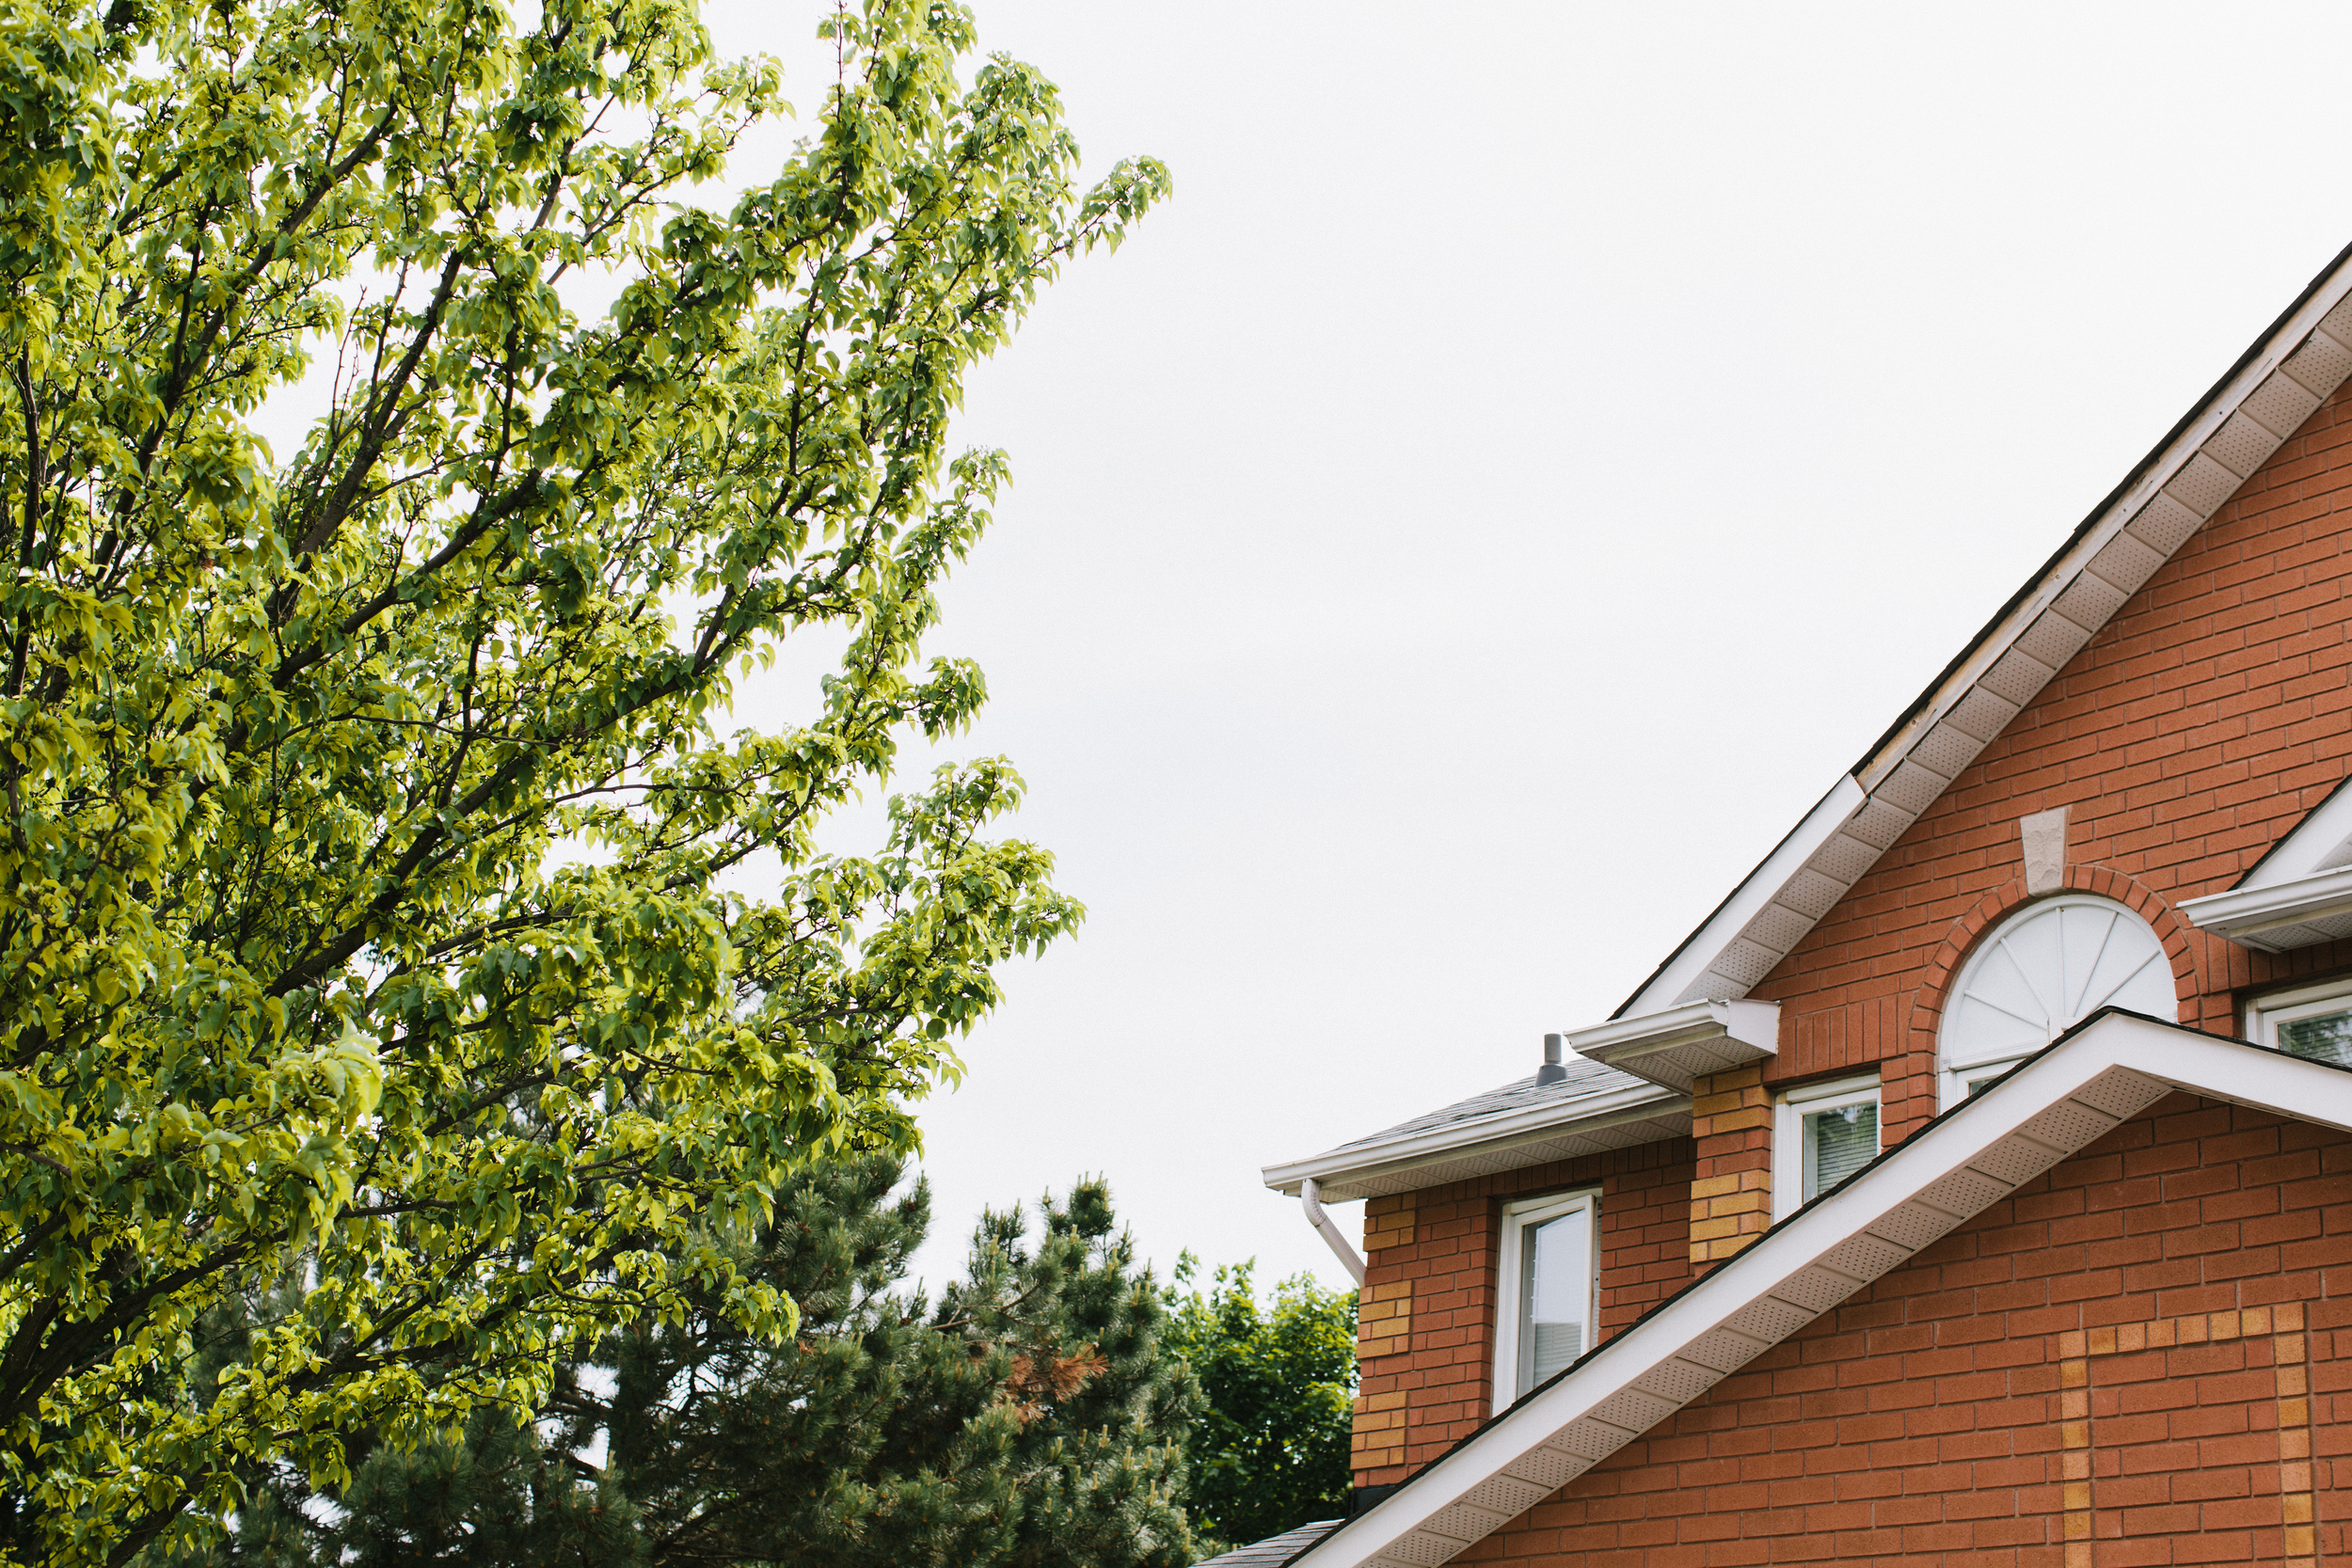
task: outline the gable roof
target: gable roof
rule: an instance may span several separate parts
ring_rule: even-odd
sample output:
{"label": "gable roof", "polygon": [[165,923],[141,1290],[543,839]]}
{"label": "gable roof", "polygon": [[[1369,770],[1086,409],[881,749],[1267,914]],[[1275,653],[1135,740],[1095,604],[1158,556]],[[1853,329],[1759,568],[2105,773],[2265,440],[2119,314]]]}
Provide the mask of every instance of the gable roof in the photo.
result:
{"label": "gable roof", "polygon": [[2352,373],[2352,248],[2346,247],[2130,473],[1791,832],[1662,963],[1613,1017],[1643,1016],[1697,999],[1739,999],[1764,977],[2129,598]]}
{"label": "gable roof", "polygon": [[1747,1248],[1509,1407],[1365,1513],[1335,1528],[1290,1560],[1316,1568],[1436,1568],[1709,1390],[1715,1383],[1990,1206],[2176,1089],[2352,1132],[2352,1071],[2109,1008],[2078,1025],[1983,1093],[1948,1110],[1848,1181],[1782,1222]]}

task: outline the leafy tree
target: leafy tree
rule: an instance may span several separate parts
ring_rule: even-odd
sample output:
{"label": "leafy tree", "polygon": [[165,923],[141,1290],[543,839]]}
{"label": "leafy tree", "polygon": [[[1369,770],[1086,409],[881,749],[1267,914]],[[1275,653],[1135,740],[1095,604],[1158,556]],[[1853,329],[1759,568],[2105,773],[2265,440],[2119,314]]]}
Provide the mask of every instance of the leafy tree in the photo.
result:
{"label": "leafy tree", "polygon": [[1044,1200],[1033,1242],[1018,1211],[982,1217],[965,1275],[932,1304],[894,1292],[929,1227],[929,1193],[920,1182],[894,1201],[898,1162],[870,1157],[831,1164],[803,1177],[780,1199],[774,1220],[737,1252],[738,1272],[802,1303],[799,1338],[780,1346],[738,1329],[717,1297],[696,1294],[675,1322],[638,1322],[608,1335],[585,1361],[564,1366],[548,1418],[534,1425],[479,1410],[465,1432],[408,1450],[378,1446],[321,1510],[302,1477],[282,1465],[265,1479],[230,1536],[199,1553],[211,1568],[305,1568],[461,1562],[479,1568],[682,1568],[701,1564],[788,1563],[800,1568],[1172,1568],[1194,1560],[1182,1504],[1183,1444],[1200,1398],[1188,1370],[1165,1348],[1165,1292],[1136,1262],[1101,1182],[1080,1182],[1063,1205]]}
{"label": "leafy tree", "polygon": [[1184,1290],[1197,1275],[1198,1263],[1188,1252],[1177,1265],[1170,1344],[1187,1360],[1200,1383],[1207,1408],[1189,1444],[1194,1524],[1203,1533],[1233,1545],[1263,1539],[1314,1520],[1344,1515],[1351,1494],[1350,1441],[1356,1373],[1356,1292],[1332,1291],[1304,1273],[1281,1281],[1263,1310],[1255,1294],[1252,1263],[1218,1268],[1207,1290]]}
{"label": "leafy tree", "polygon": [[[973,18],[952,0],[827,7],[842,66],[801,150],[722,212],[688,202],[747,127],[785,111],[773,62],[714,60],[691,0],[28,0],[0,15],[0,501],[16,566],[0,604],[0,1553],[20,1560],[119,1563],[167,1529],[208,1529],[267,1456],[342,1485],[351,1433],[413,1446],[486,1408],[536,1407],[566,1346],[694,1299],[752,1335],[790,1336],[792,1303],[714,1239],[763,1222],[776,1186],[827,1149],[908,1146],[907,1102],[957,1063],[947,1041],[998,999],[991,966],[1072,927],[1039,849],[983,836],[1019,787],[1000,762],[947,772],[893,805],[888,845],[865,858],[818,854],[813,827],[832,804],[887,775],[900,736],[954,731],[983,697],[977,670],[921,657],[941,577],[979,536],[1003,461],[945,448],[966,368],[1003,341],[1061,260],[1120,232],[1167,185],[1148,160],[1085,192],[1051,84],[1001,57],[968,71]],[[845,649],[804,727],[723,736],[733,681],[809,627]],[[292,1274],[310,1289],[248,1324],[246,1351],[202,1399],[183,1369],[203,1314]],[[331,343],[332,405],[280,462],[249,421]],[[607,312],[579,316],[564,291],[601,274],[620,288]],[[723,893],[721,878],[758,864],[776,871],[771,896]]]}

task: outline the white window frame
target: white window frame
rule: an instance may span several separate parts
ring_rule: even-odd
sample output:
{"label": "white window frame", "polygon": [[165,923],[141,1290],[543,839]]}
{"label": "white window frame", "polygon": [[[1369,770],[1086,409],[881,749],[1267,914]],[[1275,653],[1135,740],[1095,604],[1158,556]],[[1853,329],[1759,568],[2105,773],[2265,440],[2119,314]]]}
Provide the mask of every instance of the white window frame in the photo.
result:
{"label": "white window frame", "polygon": [[2246,1012],[2246,1037],[2251,1043],[2278,1050],[2278,1024],[2328,1013],[2352,1010],[2352,975],[2321,984],[2262,995],[2248,1002]]}
{"label": "white window frame", "polygon": [[1941,1069],[1939,1109],[1947,1110],[1970,1098],[1967,1085],[1982,1080],[2000,1077],[2045,1047],[2036,1047],[2026,1051],[2005,1055],[1990,1057],[1961,1065],[1947,1065]]}
{"label": "white window frame", "polygon": [[1500,1414],[1523,1395],[1517,1386],[1522,1307],[1519,1284],[1524,1269],[1522,1237],[1526,1228],[1584,1208],[1590,1212],[1593,1256],[1588,1268],[1589,1291],[1586,1353],[1597,1343],[1600,1266],[1599,1188],[1594,1187],[1506,1202],[1502,1208],[1497,1279],[1497,1319],[1490,1413]]}
{"label": "white window frame", "polygon": [[1883,1117],[1881,1077],[1876,1072],[1805,1085],[1787,1091],[1776,1101],[1773,1131],[1772,1216],[1775,1223],[1795,1212],[1803,1204],[1802,1116],[1808,1113],[1838,1109],[1846,1105],[1868,1102],[1881,1105],[1880,1146],[1883,1152]]}
{"label": "white window frame", "polygon": [[[2009,912],[1986,933],[1951,982],[1945,1004],[1949,1009],[1966,995],[1980,965],[1990,960],[2003,938],[2028,922],[2061,908],[2087,908],[2112,911],[2142,927],[2157,943],[2159,957],[2163,958],[2161,938],[2142,916],[2116,900],[2096,895],[2070,893],[2056,897],[2038,899]],[[2014,1051],[1979,1054],[1961,1060],[1954,1059],[1949,1043],[1939,1030],[1937,1048],[1938,1110],[1949,1110],[1968,1098],[1968,1083],[2000,1076],[2046,1047],[2048,1040]],[[2178,1019],[2177,1001],[2171,1017]],[[2057,1032],[2074,1026],[2070,1022]]]}

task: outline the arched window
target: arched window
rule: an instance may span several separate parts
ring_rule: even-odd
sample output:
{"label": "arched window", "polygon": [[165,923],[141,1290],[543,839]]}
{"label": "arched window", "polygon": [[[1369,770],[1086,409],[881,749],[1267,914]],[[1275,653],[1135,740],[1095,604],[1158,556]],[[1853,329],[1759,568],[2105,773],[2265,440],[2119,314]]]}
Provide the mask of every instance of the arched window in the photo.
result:
{"label": "arched window", "polygon": [[1940,1042],[1943,1104],[1947,1108],[1979,1090],[2086,1016],[2109,1005],[2176,1022],[2177,1003],[2171,966],[2154,931],[2133,911],[2109,900],[2087,895],[2067,895],[2033,904],[2010,917],[1980,942],[1962,971],[1944,1015]]}

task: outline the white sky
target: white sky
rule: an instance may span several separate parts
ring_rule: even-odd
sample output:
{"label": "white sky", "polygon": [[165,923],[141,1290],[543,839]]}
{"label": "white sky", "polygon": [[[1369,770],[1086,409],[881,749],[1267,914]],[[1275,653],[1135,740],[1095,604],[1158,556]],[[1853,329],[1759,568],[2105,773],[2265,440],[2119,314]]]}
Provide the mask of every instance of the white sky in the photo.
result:
{"label": "white sky", "polygon": [[[969,1082],[925,1111],[940,1224],[926,1271],[952,1271],[972,1212],[1103,1172],[1146,1252],[1345,1277],[1297,1212],[1256,1173],[1532,1071],[1543,1032],[1599,1022],[1728,890],[2352,234],[2340,137],[2352,19],[2341,7],[1375,4],[977,0],[985,43],[1038,63],[1059,86],[1093,164],[1145,150],[1172,165],[1178,194],[1117,254],[1075,265],[971,391],[964,437],[1010,450],[1018,483],[950,597],[938,648],[980,659],[994,697],[956,754],[1010,753],[1033,785],[1017,831],[1051,847],[1092,917],[1080,937],[1010,974],[1010,1005],[969,1044]],[[713,13],[723,42],[802,58],[803,7],[766,4]]]}
{"label": "white sky", "polygon": [[[1763,854],[2352,233],[2340,141],[2352,15],[2337,5],[1639,5],[977,0],[984,41],[1044,68],[1096,166],[1148,151],[1173,166],[1178,192],[1119,252],[1075,264],[970,392],[963,439],[1009,449],[1017,480],[990,539],[951,587],[934,651],[977,657],[994,694],[979,726],[943,755],[1010,754],[1033,786],[1014,831],[1049,847],[1091,916],[1080,937],[1010,972],[1010,1005],[968,1044],[969,1082],[924,1110],[939,1225],[924,1270],[951,1273],[974,1212],[1102,1172],[1147,1253],[1345,1278],[1292,1201],[1264,1192],[1256,1173],[1532,1071],[1542,1033],[1602,1020]],[[723,47],[785,55],[793,100],[813,113],[832,70],[809,43],[820,4],[723,0],[707,10]],[[782,682],[740,705],[747,720],[807,711]],[[755,181],[781,137],[735,170]]]}

